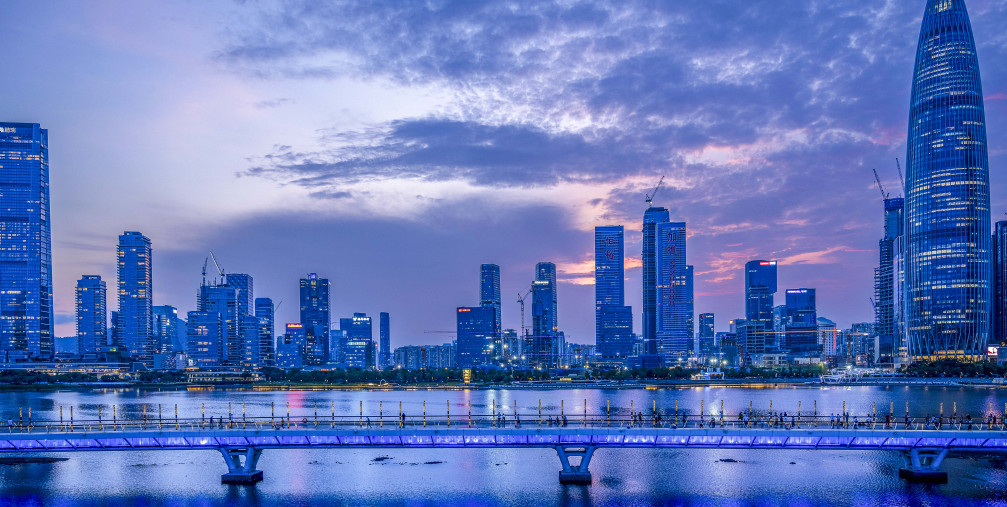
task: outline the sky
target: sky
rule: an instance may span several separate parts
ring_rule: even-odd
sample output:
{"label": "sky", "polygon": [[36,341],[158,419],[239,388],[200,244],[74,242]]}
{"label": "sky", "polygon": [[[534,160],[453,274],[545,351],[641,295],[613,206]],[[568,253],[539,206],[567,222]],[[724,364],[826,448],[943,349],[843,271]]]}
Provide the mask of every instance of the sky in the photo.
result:
{"label": "sky", "polygon": [[[912,71],[924,0],[786,0],[452,1],[72,1],[0,2],[0,30],[7,42],[0,82],[0,121],[36,122],[49,129],[54,292],[58,336],[74,335],[74,283],[82,274],[98,274],[109,282],[109,309],[114,309],[115,247],[122,230],[141,231],[153,241],[154,304],[193,310],[205,258],[213,251],[224,271],[253,274],[255,295],[279,302],[277,324],[298,321],[298,279],[312,272],[331,280],[333,320],[360,312],[391,312],[393,346],[449,341],[457,306],[478,305],[479,264],[501,265],[504,327],[521,328],[518,294],[530,285],[536,261],[553,261],[559,270],[559,326],[573,343],[594,342],[593,227],[622,224],[626,231],[626,294],[639,333],[641,306],[641,224],[646,195],[665,177],[654,202],[688,225],[687,261],[695,266],[695,311],[715,313],[718,331],[743,314],[743,264],[752,259],[779,259],[779,289],[816,287],[819,314],[844,326],[872,319],[873,271],[882,230],[882,204],[872,168],[892,197],[901,194],[896,158],[904,159]],[[1007,179],[1003,174],[1007,133],[1007,0],[968,0],[985,92],[993,221],[1007,211]]]}

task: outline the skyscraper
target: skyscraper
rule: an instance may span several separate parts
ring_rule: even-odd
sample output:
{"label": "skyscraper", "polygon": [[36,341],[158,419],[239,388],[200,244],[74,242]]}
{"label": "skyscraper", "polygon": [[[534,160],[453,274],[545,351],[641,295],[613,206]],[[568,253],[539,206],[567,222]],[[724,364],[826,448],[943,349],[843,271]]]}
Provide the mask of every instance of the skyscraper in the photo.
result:
{"label": "skyscraper", "polygon": [[456,309],[457,365],[462,368],[469,368],[490,363],[492,352],[490,348],[494,331],[493,326],[495,317],[493,308],[485,306],[477,307],[460,307]]}
{"label": "skyscraper", "polygon": [[897,351],[895,345],[895,302],[893,276],[896,241],[902,234],[904,222],[903,212],[904,208],[904,198],[886,198],[884,202],[884,236],[879,242],[879,264],[875,271],[875,293],[874,300],[876,316],[875,320],[879,341],[879,362],[885,364],[893,364],[896,358]]}
{"label": "skyscraper", "polygon": [[117,275],[118,295],[118,328],[119,338],[129,355],[138,359],[151,366],[155,347],[153,337],[152,280],[152,252],[150,239],[136,231],[127,231],[120,235],[117,251],[118,263]]}
{"label": "skyscraper", "polygon": [[374,346],[372,330],[372,319],[364,313],[354,313],[352,319],[340,319],[341,330],[346,333],[346,345],[343,353],[346,366],[367,369],[373,369],[375,365],[374,360]]}
{"label": "skyscraper", "polygon": [[907,170],[905,208],[905,311],[905,327],[910,357],[914,360],[947,357],[978,359],[984,351],[990,330],[990,208],[988,158],[983,99],[977,53],[964,0],[927,0],[919,37],[913,78],[907,146]]}
{"label": "skyscraper", "polygon": [[821,348],[818,342],[818,326],[816,304],[816,290],[807,288],[786,290],[786,321],[785,346],[792,354],[800,356],[818,356],[821,352]]}
{"label": "skyscraper", "polygon": [[660,346],[659,353],[668,361],[676,361],[689,353],[693,349],[692,294],[690,293],[689,272],[686,262],[686,224],[682,222],[667,222],[656,225],[657,269],[657,336]]}
{"label": "skyscraper", "polygon": [[329,281],[318,277],[315,273],[311,273],[308,278],[300,280],[300,322],[304,327],[306,336],[308,353],[308,364],[320,364],[329,361],[330,341],[330,312]]}
{"label": "skyscraper", "polygon": [[555,264],[551,262],[540,262],[536,264],[536,280],[549,282],[549,305],[547,322],[545,322],[545,328],[553,333],[559,333],[558,318],[558,298],[557,273]]}
{"label": "skyscraper", "polygon": [[220,354],[219,365],[240,365],[244,356],[241,318],[238,313],[237,288],[226,285],[214,285],[202,284],[200,288],[200,296],[197,305],[197,311],[215,313],[219,315],[221,333]]}
{"label": "skyscraper", "polygon": [[495,321],[494,336],[500,336],[502,330],[501,313],[502,304],[501,299],[501,288],[500,269],[498,265],[494,264],[482,264],[480,268],[480,305],[494,308]]}
{"label": "skyscraper", "polygon": [[992,237],[992,271],[993,301],[990,345],[1007,345],[1007,220],[1003,220],[996,223],[994,233]]}
{"label": "skyscraper", "polygon": [[390,332],[390,317],[388,312],[379,312],[379,349],[378,368],[382,370],[389,367],[391,363]]}
{"label": "skyscraper", "polygon": [[765,352],[767,341],[772,341],[773,322],[774,295],[777,290],[777,261],[753,260],[746,263],[745,268],[745,308],[746,312],[745,325],[746,340],[743,344],[746,354],[761,354]]}
{"label": "skyscraper", "polygon": [[643,223],[642,274],[643,284],[642,338],[644,342],[644,354],[656,358],[658,351],[658,258],[657,225],[670,222],[670,214],[666,208],[650,206],[645,212]]}
{"label": "skyscraper", "polygon": [[187,354],[196,367],[211,367],[220,366],[225,355],[223,344],[224,331],[222,325],[220,313],[209,311],[192,311],[187,313]]}
{"label": "skyscraper", "polygon": [[106,345],[107,337],[107,314],[106,283],[97,275],[84,275],[77,283],[75,294],[77,329],[78,350],[81,355],[93,354]]}
{"label": "skyscraper", "polygon": [[[179,332],[178,327],[180,320],[178,316],[177,308],[168,305],[152,306],[153,316],[153,321],[152,330],[154,336],[155,352],[166,353],[185,351],[185,344],[179,338]],[[185,336],[184,331],[181,336]]]}
{"label": "skyscraper", "polygon": [[39,124],[0,122],[0,172],[3,176],[3,188],[0,194],[0,207],[4,208],[0,221],[0,286],[0,361],[34,358],[48,359],[53,355],[53,313],[48,140],[47,129],[42,129]]}
{"label": "skyscraper", "polygon": [[623,359],[632,354],[634,338],[632,331],[632,308],[625,306],[624,287],[625,283],[624,260],[624,230],[622,226],[602,226],[595,228],[595,277],[596,311],[596,342],[599,354],[604,358]]}
{"label": "skyscraper", "polygon": [[274,306],[271,298],[257,298],[254,300],[255,310],[255,316],[258,321],[258,331],[260,343],[259,349],[261,365],[265,366],[272,366],[276,364],[274,340],[275,340],[275,325]]}

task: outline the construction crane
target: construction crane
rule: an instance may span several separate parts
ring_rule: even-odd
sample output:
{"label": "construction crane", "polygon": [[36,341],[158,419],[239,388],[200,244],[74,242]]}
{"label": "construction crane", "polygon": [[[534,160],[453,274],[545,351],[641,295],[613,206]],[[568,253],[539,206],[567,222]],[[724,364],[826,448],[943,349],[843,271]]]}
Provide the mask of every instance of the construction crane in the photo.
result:
{"label": "construction crane", "polygon": [[532,290],[530,286],[527,291],[525,291],[523,295],[520,291],[518,294],[518,301],[516,301],[520,304],[521,320],[521,335],[523,338],[526,334],[525,321],[525,300],[527,296],[531,293]]}
{"label": "construction crane", "polygon": [[658,191],[660,187],[663,182],[664,176],[662,175],[658,183],[653,192],[649,194],[645,194],[646,198],[645,200],[648,205],[648,207],[652,207],[652,202]]}
{"label": "construction crane", "polygon": [[204,260],[204,264],[202,268],[202,285],[206,286],[206,275],[209,258],[207,256]]}
{"label": "construction crane", "polygon": [[896,158],[897,167],[900,180],[902,191],[903,196],[905,192],[905,183],[903,178],[903,174],[900,163],[898,158]]}
{"label": "construction crane", "polygon": [[883,200],[887,200],[889,198],[889,194],[884,191],[883,187],[876,169],[872,169],[874,173],[876,180],[877,185],[881,194],[883,198]]}
{"label": "construction crane", "polygon": [[216,262],[215,256],[211,250],[210,253],[210,257],[211,259],[214,263],[219,275],[222,279],[226,276],[224,271],[217,261]]}

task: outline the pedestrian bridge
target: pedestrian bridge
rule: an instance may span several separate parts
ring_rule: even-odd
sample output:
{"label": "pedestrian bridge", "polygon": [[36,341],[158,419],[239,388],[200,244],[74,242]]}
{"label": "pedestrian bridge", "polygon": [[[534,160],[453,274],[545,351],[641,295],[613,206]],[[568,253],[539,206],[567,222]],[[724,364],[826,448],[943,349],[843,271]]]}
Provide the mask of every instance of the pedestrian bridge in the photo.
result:
{"label": "pedestrian bridge", "polygon": [[290,418],[216,419],[212,425],[205,419],[145,419],[141,421],[100,421],[9,423],[6,433],[0,433],[0,453],[55,453],[104,451],[209,450],[221,453],[229,471],[221,477],[224,483],[253,483],[263,479],[256,463],[264,450],[299,448],[339,449],[372,448],[550,448],[556,451],[562,467],[558,476],[562,483],[591,483],[589,464],[597,448],[671,448],[805,450],[885,450],[905,453],[908,466],[899,474],[910,479],[946,480],[946,474],[939,469],[947,452],[1007,452],[1007,428],[1001,423],[929,425],[908,418],[909,424],[877,423],[848,426],[809,416],[784,424],[773,422],[756,423],[703,421],[681,417],[668,422],[606,416],[573,421],[555,416],[523,423],[495,416],[453,421],[432,417],[422,419],[383,418],[365,422],[365,418],[317,419],[292,422]]}

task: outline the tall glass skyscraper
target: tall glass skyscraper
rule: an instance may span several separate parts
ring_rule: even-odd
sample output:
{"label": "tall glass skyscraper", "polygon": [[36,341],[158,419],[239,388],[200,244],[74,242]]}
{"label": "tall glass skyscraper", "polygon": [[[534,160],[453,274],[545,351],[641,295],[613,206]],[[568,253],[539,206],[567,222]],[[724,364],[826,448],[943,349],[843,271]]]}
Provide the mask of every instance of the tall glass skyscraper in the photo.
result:
{"label": "tall glass skyscraper", "polygon": [[915,360],[944,357],[977,359],[984,353],[990,330],[991,291],[990,286],[990,208],[988,162],[983,99],[977,53],[964,0],[928,0],[919,37],[913,80],[908,135],[905,216],[905,326],[910,358]]}
{"label": "tall glass skyscraper", "polygon": [[130,356],[138,358],[146,364],[151,365],[155,348],[153,329],[152,286],[152,252],[150,239],[139,232],[127,231],[120,235],[117,251],[118,262],[117,273],[118,297],[118,338]]}
{"label": "tall glass skyscraper", "polygon": [[84,275],[77,283],[75,294],[77,325],[78,352],[82,355],[96,353],[100,347],[105,347],[107,339],[107,313],[106,284],[99,275]]}
{"label": "tall glass skyscraper", "polygon": [[658,353],[658,338],[657,334],[658,324],[658,267],[657,225],[670,222],[670,215],[668,209],[661,207],[649,207],[645,212],[643,222],[642,275],[643,295],[642,302],[643,306],[642,319],[642,338],[644,342],[644,354],[655,357]]}
{"label": "tall glass skyscraper", "polygon": [[898,238],[902,235],[904,224],[904,198],[889,198],[884,200],[884,236],[879,242],[879,265],[875,272],[875,330],[879,338],[879,363],[886,364],[893,364],[897,357],[895,320],[894,269],[895,248]]}
{"label": "tall glass skyscraper", "polygon": [[47,130],[40,128],[40,124],[0,122],[0,207],[3,211],[0,221],[0,330],[0,361],[24,360],[30,358],[50,358],[53,353],[53,313],[48,142]]}
{"label": "tall glass skyscraper", "polygon": [[379,312],[379,343],[378,368],[381,370],[391,366],[390,327],[390,316],[388,312]]}
{"label": "tall glass skyscraper", "polygon": [[482,264],[480,268],[480,305],[494,308],[495,321],[494,336],[500,336],[502,331],[501,312],[502,305],[501,294],[501,286],[500,269],[498,265],[494,264]]}
{"label": "tall glass skyscraper", "polygon": [[200,288],[200,297],[196,307],[198,311],[218,314],[221,328],[221,356],[219,360],[219,365],[240,365],[244,356],[242,327],[241,322],[243,318],[238,313],[238,305],[237,288],[227,285],[212,285],[202,284]]}
{"label": "tall glass skyscraper", "polygon": [[745,270],[745,305],[746,339],[744,343],[744,354],[764,354],[768,342],[774,342],[771,336],[774,330],[774,295],[777,291],[777,261],[759,260],[753,260],[746,263]]}
{"label": "tall glass skyscraper", "polygon": [[625,306],[624,231],[623,226],[601,226],[595,228],[595,282],[596,304],[596,342],[599,355],[605,358],[625,358],[632,354],[634,337],[632,331],[632,308]]}
{"label": "tall glass skyscraper", "polygon": [[492,357],[492,352],[490,348],[492,341],[494,313],[492,307],[480,306],[478,307],[460,307],[456,309],[457,362],[458,367],[465,368],[489,364]]}
{"label": "tall glass skyscraper", "polygon": [[346,345],[343,353],[347,367],[357,367],[363,369],[374,369],[374,345],[372,331],[372,319],[364,313],[354,313],[352,319],[341,319],[341,328],[346,334]]}
{"label": "tall glass skyscraper", "polygon": [[300,322],[304,327],[306,335],[308,356],[307,360],[308,364],[320,364],[330,359],[330,312],[329,281],[318,277],[315,273],[311,273],[308,278],[300,280]]}
{"label": "tall glass skyscraper", "polygon": [[660,344],[659,353],[664,356],[666,361],[687,355],[692,349],[694,333],[693,329],[692,302],[690,271],[686,263],[686,224],[682,222],[667,222],[656,225],[657,269],[657,337]]}
{"label": "tall glass skyscraper", "polygon": [[261,364],[265,366],[271,366],[275,365],[275,315],[274,317],[275,308],[271,298],[256,298],[254,301],[255,308],[254,312],[258,322],[258,330],[260,342],[259,349]]}
{"label": "tall glass skyscraper", "polygon": [[993,271],[992,282],[992,307],[991,337],[989,341],[990,345],[1007,345],[1007,220],[1003,220],[996,223],[992,239],[992,267]]}

